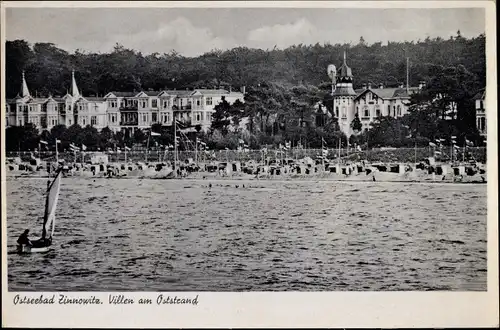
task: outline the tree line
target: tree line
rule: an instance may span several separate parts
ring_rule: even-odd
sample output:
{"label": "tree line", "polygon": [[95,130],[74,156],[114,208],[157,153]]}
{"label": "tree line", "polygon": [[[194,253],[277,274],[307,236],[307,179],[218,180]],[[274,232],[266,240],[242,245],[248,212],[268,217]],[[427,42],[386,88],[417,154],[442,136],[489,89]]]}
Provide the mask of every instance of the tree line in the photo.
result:
{"label": "tree line", "polygon": [[456,34],[448,39],[438,38],[413,41],[366,44],[362,38],[358,44],[336,44],[294,45],[284,49],[263,50],[239,47],[228,50],[214,50],[197,57],[184,57],[174,51],[162,54],[156,53],[146,55],[118,44],[108,53],[93,53],[78,50],[71,54],[51,43],[42,42],[31,44],[23,40],[6,41],[6,94],[8,98],[15,97],[19,90],[22,70],[26,71],[26,78],[33,93],[41,95],[64,95],[70,87],[71,71],[74,70],[80,89],[85,96],[104,95],[111,91],[128,91],[197,88],[256,86],[260,83],[275,82],[321,86],[331,84],[326,72],[327,64],[341,65],[343,58],[343,51],[347,52],[348,65],[353,69],[355,89],[366,83],[396,86],[406,82],[406,57],[410,59],[410,80],[415,85],[422,80],[426,81],[431,78],[436,67],[455,67],[462,65],[473,75],[475,87],[484,87],[486,74],[485,34],[470,38],[463,38],[458,30]]}
{"label": "tree line", "polygon": [[[475,126],[474,95],[485,87],[485,35],[464,39],[458,30],[457,35],[446,40],[441,38],[428,39],[424,41],[367,45],[362,39],[357,45],[334,45],[292,46],[286,49],[261,50],[241,47],[225,51],[216,50],[194,58],[184,57],[176,53],[143,55],[139,52],[117,45],[111,53],[98,54],[76,51],[72,55],[49,43],[37,43],[32,46],[23,40],[7,41],[6,54],[7,96],[15,96],[19,90],[21,71],[26,69],[26,75],[32,94],[65,94],[69,87],[72,68],[76,71],[79,87],[84,95],[103,95],[107,92],[152,89],[158,90],[179,88],[246,86],[245,102],[229,103],[224,99],[216,106],[211,129],[205,133],[199,129],[186,135],[186,139],[200,139],[213,149],[236,149],[242,140],[252,149],[283,144],[287,142],[307,148],[320,148],[323,139],[332,147],[356,144],[365,148],[385,146],[406,147],[416,145],[423,146],[436,139],[458,136],[460,141],[468,139],[479,145],[484,143]],[[364,83],[383,83],[387,86],[397,86],[406,80],[406,56],[411,58],[410,81],[426,81],[426,87],[418,94],[411,96],[409,113],[401,118],[379,117],[371,125],[369,130],[362,132],[359,116],[350,124],[357,134],[348,137],[341,132],[332,107],[331,84],[325,70],[329,63],[340,63],[344,49],[348,52],[349,67],[353,68],[355,88]],[[39,132],[30,125],[24,127],[11,127],[6,130],[6,150],[29,150],[37,147],[39,140],[60,138],[64,144],[82,143],[94,150],[147,144],[147,132],[138,130],[131,137],[122,132],[114,133],[107,128],[99,132],[91,126],[83,127],[76,125],[67,128],[59,124],[50,131]],[[172,127],[164,127],[156,124],[150,129],[162,135],[153,142],[166,146],[174,144]]]}

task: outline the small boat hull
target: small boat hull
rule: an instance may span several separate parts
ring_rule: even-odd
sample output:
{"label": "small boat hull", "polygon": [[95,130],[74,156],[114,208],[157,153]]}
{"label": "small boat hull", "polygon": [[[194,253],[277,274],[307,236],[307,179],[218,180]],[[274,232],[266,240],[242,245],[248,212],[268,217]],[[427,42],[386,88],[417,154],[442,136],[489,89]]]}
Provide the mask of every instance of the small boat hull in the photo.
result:
{"label": "small boat hull", "polygon": [[44,240],[40,239],[32,241],[32,245],[30,246],[25,244],[19,245],[17,247],[17,252],[20,253],[43,253],[47,252],[51,249],[52,241],[50,238],[48,240]]}
{"label": "small boat hull", "polygon": [[50,251],[51,247],[50,246],[42,247],[31,247],[27,245],[18,245],[17,252],[22,254],[37,253],[45,253],[49,251]]}

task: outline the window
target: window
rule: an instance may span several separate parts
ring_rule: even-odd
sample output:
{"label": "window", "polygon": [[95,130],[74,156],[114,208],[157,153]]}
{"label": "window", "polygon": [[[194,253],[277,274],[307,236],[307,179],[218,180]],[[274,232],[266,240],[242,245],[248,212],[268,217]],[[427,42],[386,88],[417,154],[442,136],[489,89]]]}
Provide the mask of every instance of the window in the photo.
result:
{"label": "window", "polygon": [[369,107],[368,109],[368,107],[364,107],[364,117],[370,117]]}
{"label": "window", "polygon": [[377,107],[376,110],[376,117],[380,117],[381,115],[381,111],[379,107]]}
{"label": "window", "polygon": [[153,108],[157,108],[157,101],[158,100],[154,99],[152,101],[152,106]]}
{"label": "window", "polygon": [[390,116],[391,114],[391,108],[389,104],[387,107],[387,115]]}
{"label": "window", "polygon": [[86,125],[86,121],[85,118],[82,118],[82,123],[84,127]]}
{"label": "window", "polygon": [[483,101],[480,101],[480,109],[484,109],[483,106]]}
{"label": "window", "polygon": [[196,103],[197,106],[200,106],[201,105],[201,101],[199,100],[197,100]]}
{"label": "window", "polygon": [[207,113],[207,118],[206,116],[208,122],[209,120],[211,123],[212,117],[212,113]]}
{"label": "window", "polygon": [[356,114],[360,115],[359,114],[359,108],[357,105],[356,110]]}
{"label": "window", "polygon": [[340,107],[336,106],[336,116],[338,119],[339,115],[339,108]]}
{"label": "window", "polygon": [[142,118],[144,123],[147,123],[147,116],[148,118],[147,114],[143,114],[143,118]]}
{"label": "window", "polygon": [[342,108],[342,118],[346,118],[347,116],[347,109],[344,105]]}
{"label": "window", "polygon": [[155,123],[157,122],[157,113],[152,113],[152,122]]}
{"label": "window", "polygon": [[72,124],[72,120],[70,118],[68,121],[69,126],[73,125]]}
{"label": "window", "polygon": [[401,116],[401,106],[399,105],[397,105],[397,116]]}
{"label": "window", "polygon": [[91,116],[91,123],[92,127],[93,125],[97,125],[97,116]]}
{"label": "window", "polygon": [[163,108],[166,109],[169,107],[169,100],[164,100],[163,103]]}
{"label": "window", "polygon": [[197,112],[196,115],[196,121],[200,121],[201,119],[201,117],[200,112]]}
{"label": "window", "polygon": [[213,104],[212,97],[207,97],[206,100],[206,105],[212,105]]}

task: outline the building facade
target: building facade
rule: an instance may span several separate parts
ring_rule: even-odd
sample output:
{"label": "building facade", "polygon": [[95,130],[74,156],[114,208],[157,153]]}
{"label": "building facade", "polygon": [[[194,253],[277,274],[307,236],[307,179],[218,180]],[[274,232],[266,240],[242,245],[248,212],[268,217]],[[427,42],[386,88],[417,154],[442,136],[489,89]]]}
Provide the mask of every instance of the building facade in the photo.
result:
{"label": "building facade", "polygon": [[351,124],[357,113],[362,124],[363,130],[368,129],[371,123],[379,116],[389,116],[397,118],[403,116],[408,112],[410,96],[415,93],[418,93],[423,86],[421,83],[419,87],[406,87],[401,85],[397,88],[384,88],[383,84],[374,88],[370,84],[362,86],[363,88],[354,90],[353,85],[353,76],[351,68],[346,64],[346,55],[344,52],[344,62],[337,72],[335,87],[333,93],[333,105],[336,118],[338,118],[340,129],[348,136],[355,134]]}
{"label": "building facade", "polygon": [[486,96],[486,92],[484,91],[479,92],[474,98],[475,102],[476,118],[476,126],[481,136],[487,137],[487,130],[486,113],[485,106]]}
{"label": "building facade", "polygon": [[111,92],[102,97],[85,97],[80,94],[73,72],[71,92],[62,97],[56,97],[36,98],[31,96],[23,72],[21,92],[13,99],[6,100],[6,126],[22,126],[29,123],[34,124],[40,131],[52,129],[54,126],[62,124],[68,127],[74,124],[84,127],[89,125],[99,130],[107,127],[116,132],[121,131],[132,135],[137,129],[148,129],[154,124],[160,124],[164,126],[172,126],[174,118],[191,126],[199,125],[205,132],[211,125],[215,106],[221,102],[223,98],[231,104],[238,100],[244,103],[244,93],[236,92],[218,89],[173,90],[157,91],[126,92]]}

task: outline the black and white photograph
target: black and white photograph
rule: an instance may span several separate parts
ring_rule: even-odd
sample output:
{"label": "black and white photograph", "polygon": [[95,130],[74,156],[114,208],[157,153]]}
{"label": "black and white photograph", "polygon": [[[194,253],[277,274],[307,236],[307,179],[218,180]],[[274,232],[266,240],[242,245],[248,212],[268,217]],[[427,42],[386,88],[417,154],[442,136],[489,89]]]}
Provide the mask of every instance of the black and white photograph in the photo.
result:
{"label": "black and white photograph", "polygon": [[203,293],[427,292],[485,294],[498,287],[498,227],[496,202],[488,202],[497,191],[496,126],[496,50],[489,44],[497,35],[487,34],[487,11],[484,3],[455,6],[428,6],[424,0],[411,6],[355,6],[336,1],[308,7],[261,2],[262,7],[207,2],[198,6],[188,2],[141,6],[139,1],[121,5],[22,5],[14,1],[2,4],[2,229],[2,268],[12,310],[34,304],[81,304],[81,294],[92,292],[105,305],[142,304],[128,293],[157,292],[151,304],[187,305],[203,309]]}

